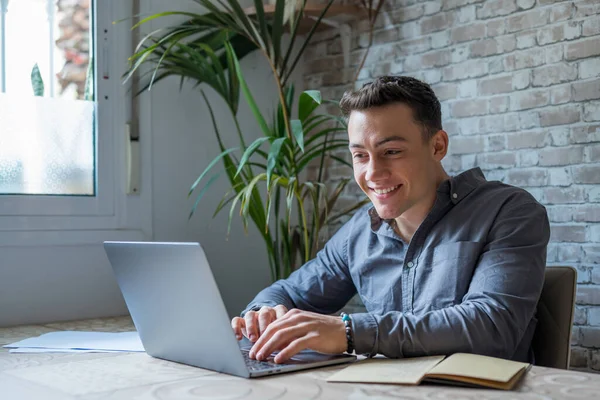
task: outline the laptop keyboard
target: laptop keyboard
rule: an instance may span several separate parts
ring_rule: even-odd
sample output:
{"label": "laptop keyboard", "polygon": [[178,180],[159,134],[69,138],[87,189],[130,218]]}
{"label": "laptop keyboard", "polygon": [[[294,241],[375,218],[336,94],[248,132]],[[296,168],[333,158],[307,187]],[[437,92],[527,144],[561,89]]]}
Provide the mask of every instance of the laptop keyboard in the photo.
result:
{"label": "laptop keyboard", "polygon": [[273,362],[265,361],[260,361],[253,359],[249,358],[249,352],[242,350],[242,354],[243,354],[246,365],[250,371],[259,371],[268,370],[276,368],[281,368],[281,365]]}

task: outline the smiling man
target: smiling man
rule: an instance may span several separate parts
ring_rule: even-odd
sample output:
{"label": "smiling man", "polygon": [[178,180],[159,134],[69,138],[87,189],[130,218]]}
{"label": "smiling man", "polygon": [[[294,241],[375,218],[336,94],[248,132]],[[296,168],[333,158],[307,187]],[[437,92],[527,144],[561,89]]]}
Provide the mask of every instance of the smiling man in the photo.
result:
{"label": "smiling man", "polygon": [[[448,134],[442,129],[440,104],[429,85],[410,77],[385,76],[365,85],[358,91],[345,93],[340,105],[348,121],[349,149],[352,155],[355,180],[371,201],[338,230],[316,257],[291,275],[261,291],[242,314],[231,321],[238,339],[245,335],[254,343],[250,356],[260,360],[279,350],[274,362],[284,362],[299,351],[307,348],[326,353],[353,352],[370,355],[381,354],[394,358],[467,352],[532,362],[531,342],[536,323],[535,310],[541,292],[550,230],[546,210],[526,191],[503,183],[487,181],[478,167],[451,177],[446,173],[441,163],[448,150]],[[368,312],[341,316],[331,315],[340,309],[358,292]]]}

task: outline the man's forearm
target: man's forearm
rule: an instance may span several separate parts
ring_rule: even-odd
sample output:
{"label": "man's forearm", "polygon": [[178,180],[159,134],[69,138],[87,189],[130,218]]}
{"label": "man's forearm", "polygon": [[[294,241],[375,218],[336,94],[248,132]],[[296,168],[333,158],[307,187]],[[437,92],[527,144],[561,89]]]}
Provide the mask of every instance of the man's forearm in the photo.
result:
{"label": "man's forearm", "polygon": [[389,312],[382,315],[366,314],[353,314],[353,320],[356,352],[360,354],[381,354],[393,358],[409,357],[466,352],[511,359],[520,342],[530,320],[524,315],[518,316],[506,309],[477,301],[470,301],[455,306],[429,312],[420,316],[398,312]]}
{"label": "man's forearm", "polygon": [[266,305],[270,306],[283,305],[289,310],[295,308],[327,315],[338,310],[355,294],[356,290],[348,272],[345,254],[345,248],[346,238],[350,227],[347,223],[338,231],[322,250],[318,252],[317,256],[292,273],[287,279],[277,281],[263,290],[255,297],[242,314],[255,307]]}

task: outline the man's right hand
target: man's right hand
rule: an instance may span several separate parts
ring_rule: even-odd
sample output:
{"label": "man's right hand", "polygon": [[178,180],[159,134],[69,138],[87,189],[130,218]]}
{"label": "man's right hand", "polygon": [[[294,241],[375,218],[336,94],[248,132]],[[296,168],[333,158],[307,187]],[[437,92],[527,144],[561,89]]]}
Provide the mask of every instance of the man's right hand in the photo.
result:
{"label": "man's right hand", "polygon": [[264,306],[258,311],[249,311],[245,314],[244,318],[238,317],[233,318],[231,324],[237,339],[242,340],[242,335],[247,337],[250,341],[255,342],[264,332],[268,326],[270,324],[287,313],[288,309],[282,305],[278,305],[274,307]]}

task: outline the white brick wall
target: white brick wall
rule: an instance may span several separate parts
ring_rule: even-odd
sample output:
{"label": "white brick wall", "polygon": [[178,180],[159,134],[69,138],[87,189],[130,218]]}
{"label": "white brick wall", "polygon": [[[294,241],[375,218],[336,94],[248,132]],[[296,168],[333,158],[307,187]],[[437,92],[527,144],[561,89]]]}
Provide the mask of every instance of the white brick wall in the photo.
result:
{"label": "white brick wall", "polygon": [[[572,367],[600,371],[600,0],[389,0],[378,21],[372,49],[357,82],[357,87],[375,76],[388,73],[414,76],[431,84],[442,103],[444,126],[450,136],[450,153],[444,163],[449,173],[455,174],[476,165],[483,169],[487,177],[526,188],[547,207],[552,226],[552,234],[548,255],[549,265],[574,265],[579,270]],[[353,68],[344,69],[340,42],[335,31],[320,33],[307,54],[307,87],[322,89],[325,97],[338,99],[348,87],[368,43],[364,21],[353,26],[352,57]],[[345,200],[350,201],[359,194],[356,185],[350,185]],[[343,170],[330,171],[330,179],[335,180]],[[350,307],[360,307],[359,302],[353,302]]]}

